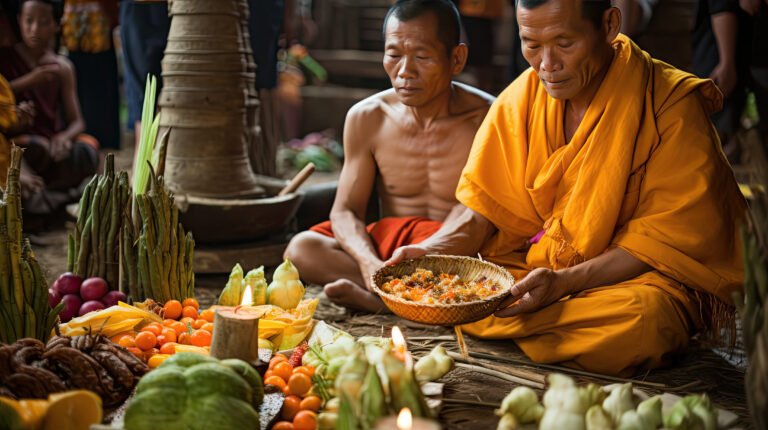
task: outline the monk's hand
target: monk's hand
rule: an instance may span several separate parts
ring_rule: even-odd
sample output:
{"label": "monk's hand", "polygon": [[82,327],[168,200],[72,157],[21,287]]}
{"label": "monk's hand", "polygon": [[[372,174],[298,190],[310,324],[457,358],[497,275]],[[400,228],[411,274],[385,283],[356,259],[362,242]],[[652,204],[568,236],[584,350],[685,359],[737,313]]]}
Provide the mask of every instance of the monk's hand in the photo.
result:
{"label": "monk's hand", "polygon": [[384,265],[389,266],[397,264],[407,259],[416,258],[426,255],[429,251],[427,249],[418,245],[407,245],[398,248],[394,251],[390,259],[385,262]]}
{"label": "monk's hand", "polygon": [[364,284],[363,286],[369,291],[373,292],[373,288],[371,285],[371,278],[372,274],[384,265],[383,261],[377,259],[372,261],[365,265],[361,265],[360,269]]}
{"label": "monk's hand", "polygon": [[533,312],[542,308],[556,301],[570,293],[569,287],[560,274],[553,270],[546,268],[537,268],[530,272],[525,278],[518,282],[511,288],[509,296],[503,301],[494,315],[502,318],[515,316],[519,314]]}

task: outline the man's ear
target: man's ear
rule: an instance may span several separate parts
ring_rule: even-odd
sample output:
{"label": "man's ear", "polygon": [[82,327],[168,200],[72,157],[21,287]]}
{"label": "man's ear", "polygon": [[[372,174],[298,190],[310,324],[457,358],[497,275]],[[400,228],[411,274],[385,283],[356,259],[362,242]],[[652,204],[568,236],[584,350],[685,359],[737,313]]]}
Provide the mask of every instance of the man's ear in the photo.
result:
{"label": "man's ear", "polygon": [[622,18],[620,9],[616,7],[611,7],[604,12],[603,19],[603,28],[605,32],[606,36],[606,40],[609,44],[615,40],[618,35],[620,31]]}
{"label": "man's ear", "polygon": [[452,49],[451,54],[451,71],[454,76],[462,72],[465,66],[468,54],[468,49],[467,45],[463,43],[460,43]]}

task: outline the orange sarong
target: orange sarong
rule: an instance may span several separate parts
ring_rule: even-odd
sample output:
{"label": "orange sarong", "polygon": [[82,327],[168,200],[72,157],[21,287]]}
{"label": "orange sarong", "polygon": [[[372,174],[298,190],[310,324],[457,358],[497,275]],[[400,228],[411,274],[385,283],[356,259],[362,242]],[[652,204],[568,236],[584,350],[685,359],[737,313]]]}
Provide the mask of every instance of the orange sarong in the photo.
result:
{"label": "orange sarong", "polygon": [[[419,243],[431,236],[442,226],[442,222],[433,220],[423,217],[410,216],[412,217],[395,217],[385,218],[373,223],[369,224],[366,229],[374,242],[380,258],[384,260],[389,259],[394,251],[399,247]],[[309,228],[310,230],[331,237],[335,237],[329,220]]]}
{"label": "orange sarong", "polygon": [[[732,308],[732,292],[740,288],[743,276],[737,227],[745,206],[708,114],[720,108],[722,96],[711,81],[700,79],[652,58],[622,34],[613,43],[615,56],[604,79],[571,141],[566,143],[563,122],[565,101],[550,98],[532,69],[519,76],[495,101],[477,134],[455,196],[465,205],[483,215],[499,229],[481,251],[486,259],[506,266],[519,280],[535,267],[568,268],[618,246],[654,268],[648,273],[619,284],[586,290],[532,313],[509,318],[492,317],[463,327],[467,333],[484,338],[512,338],[535,362],[556,362],[601,373],[627,375],[639,368],[654,368],[668,363],[670,356],[686,347],[693,332],[721,327]],[[527,248],[529,239],[544,229],[541,240]]]}

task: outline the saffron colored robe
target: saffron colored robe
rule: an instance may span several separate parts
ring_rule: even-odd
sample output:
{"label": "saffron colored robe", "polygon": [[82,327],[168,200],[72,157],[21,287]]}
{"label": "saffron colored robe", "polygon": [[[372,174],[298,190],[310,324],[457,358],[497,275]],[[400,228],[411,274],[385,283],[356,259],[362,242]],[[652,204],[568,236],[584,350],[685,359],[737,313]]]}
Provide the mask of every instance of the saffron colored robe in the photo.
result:
{"label": "saffron colored robe", "polygon": [[[638,368],[655,368],[668,362],[670,355],[686,348],[691,334],[701,329],[720,327],[732,304],[731,293],[742,285],[743,273],[737,227],[745,206],[708,115],[720,108],[722,96],[711,81],[699,79],[650,57],[622,34],[613,42],[614,60],[570,143],[564,140],[564,100],[551,99],[531,68],[514,81],[495,101],[477,134],[455,195],[462,203],[484,216],[499,229],[480,252],[489,260],[506,266],[520,280],[533,268],[546,267],[556,270],[579,264],[617,246],[654,268],[651,272],[619,284],[589,289],[565,298],[538,311],[510,318],[491,317],[462,327],[467,333],[484,338],[512,338],[533,361],[562,364],[607,374],[630,375]],[[544,229],[544,234],[536,244],[528,240]]]}
{"label": "saffron colored robe", "polygon": [[[424,217],[410,216],[408,217],[389,217],[370,224],[366,228],[374,243],[380,258],[384,260],[389,259],[398,247],[419,243],[431,236],[442,226],[442,222],[433,220]],[[310,230],[331,237],[335,237],[329,220],[309,228]]]}

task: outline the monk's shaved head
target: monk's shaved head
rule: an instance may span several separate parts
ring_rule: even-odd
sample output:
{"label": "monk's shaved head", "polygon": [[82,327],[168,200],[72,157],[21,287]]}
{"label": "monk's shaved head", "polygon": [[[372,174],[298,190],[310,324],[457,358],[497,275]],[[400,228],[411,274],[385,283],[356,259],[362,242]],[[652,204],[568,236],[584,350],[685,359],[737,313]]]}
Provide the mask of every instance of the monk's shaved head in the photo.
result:
{"label": "monk's shaved head", "polygon": [[388,10],[383,23],[383,34],[386,39],[387,24],[391,16],[399,20],[399,21],[406,22],[428,13],[433,14],[437,22],[437,32],[436,37],[444,46],[449,56],[452,49],[459,44],[461,28],[459,12],[451,1],[447,0],[399,0]]}
{"label": "monk's shaved head", "polygon": [[[582,3],[581,13],[583,18],[593,24],[599,30],[602,26],[604,12],[612,7],[610,0],[584,0]],[[552,0],[516,0],[516,5],[527,9],[534,9]]]}

